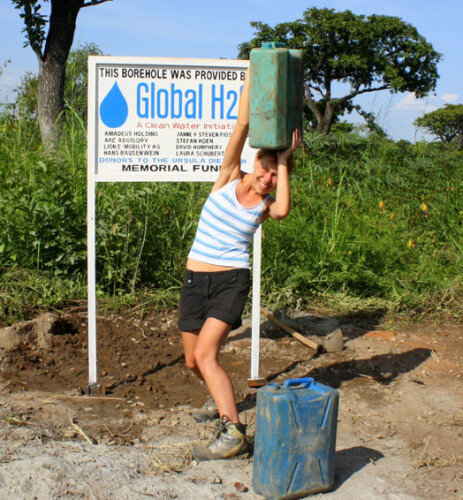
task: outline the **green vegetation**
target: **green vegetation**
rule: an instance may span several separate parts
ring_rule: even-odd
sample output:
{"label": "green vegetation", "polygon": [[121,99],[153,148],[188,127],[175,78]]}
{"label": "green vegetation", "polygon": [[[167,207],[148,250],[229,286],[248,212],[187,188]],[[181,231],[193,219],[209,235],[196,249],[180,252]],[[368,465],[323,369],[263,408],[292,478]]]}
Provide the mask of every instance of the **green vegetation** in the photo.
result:
{"label": "green vegetation", "polygon": [[[349,309],[379,308],[422,316],[440,311],[458,316],[462,314],[463,224],[463,152],[457,139],[434,144],[390,141],[377,127],[371,126],[367,137],[356,132],[351,125],[339,122],[328,136],[314,132],[305,133],[306,151],[298,151],[293,179],[293,211],[283,222],[266,221],[263,232],[262,299],[265,304],[301,304],[333,306],[339,311],[346,303]],[[37,116],[38,79],[27,73],[18,89],[15,104],[0,103],[0,324],[30,315],[38,307],[61,307],[64,302],[86,298],[86,88],[87,55],[101,53],[90,43],[71,53],[68,59],[62,134],[53,151],[42,145]],[[188,251],[193,238],[200,210],[210,188],[208,184],[178,183],[97,184],[97,292],[100,305],[111,300],[119,307],[176,306]]]}
{"label": "green vegetation", "polygon": [[[265,280],[288,287],[293,295],[309,301],[311,296],[341,293],[350,296],[381,299],[397,310],[432,312],[450,306],[459,306],[461,298],[463,201],[461,176],[463,167],[461,153],[438,145],[395,143],[383,138],[363,139],[353,134],[325,139],[316,135],[307,138],[311,150],[298,169],[292,216],[281,224],[268,225],[264,232],[271,242],[266,245],[266,267],[263,273]],[[266,285],[267,294],[272,290]]]}
{"label": "green vegetation", "polygon": [[421,117],[420,117],[415,120],[415,125],[423,128],[432,134],[438,137],[441,142],[446,143],[453,143],[459,149],[463,148],[463,104],[446,104],[444,107],[428,113]]}
{"label": "green vegetation", "polygon": [[[382,137],[339,132],[329,137],[317,134],[306,135],[307,151],[299,153],[293,181],[293,209],[291,215],[280,223],[271,221],[264,224],[262,283],[264,303],[324,302],[344,297],[384,304],[391,309],[423,313],[450,308],[456,315],[461,312],[463,192],[463,152],[442,144],[394,142]],[[83,299],[86,294],[86,131],[82,119],[76,114],[66,121],[63,139],[54,155],[47,155],[42,148],[36,119],[22,115],[17,117],[5,112],[0,118],[0,216],[1,322],[16,319],[36,306],[57,306],[68,299]],[[97,195],[97,253],[98,297],[123,297],[157,295],[163,305],[173,305],[181,282],[187,253],[192,240],[199,211],[210,186],[205,184],[99,184]]]}
{"label": "green vegetation", "polygon": [[[60,139],[62,119],[65,108],[65,87],[69,88],[69,74],[67,74],[67,64],[74,38],[77,18],[82,8],[99,5],[109,0],[42,0],[11,0],[24,24],[25,47],[29,45],[37,58],[39,69],[36,85],[38,98],[36,111],[43,146],[49,151],[53,151]],[[41,13],[41,9],[49,1],[50,1],[50,16]]]}
{"label": "green vegetation", "polygon": [[262,22],[252,22],[251,26],[256,29],[254,38],[239,45],[239,58],[248,59],[251,49],[259,47],[263,42],[276,41],[285,43],[287,47],[302,50],[304,69],[306,115],[315,131],[329,135],[332,126],[340,116],[355,110],[365,119],[367,124],[376,127],[373,116],[354,102],[354,98],[361,94],[383,90],[393,92],[414,92],[417,97],[423,97],[435,88],[438,78],[437,65],[441,57],[418,31],[415,27],[397,17],[380,15],[357,15],[348,10],[320,9],[313,7],[303,13],[302,19],[278,24],[273,28]]}

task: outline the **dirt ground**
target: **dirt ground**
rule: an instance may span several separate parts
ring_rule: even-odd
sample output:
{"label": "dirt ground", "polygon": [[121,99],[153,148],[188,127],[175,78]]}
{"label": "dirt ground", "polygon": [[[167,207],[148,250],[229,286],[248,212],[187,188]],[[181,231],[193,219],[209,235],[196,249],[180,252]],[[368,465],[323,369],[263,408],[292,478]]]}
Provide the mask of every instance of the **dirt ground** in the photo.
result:
{"label": "dirt ground", "polygon": [[[190,414],[206,400],[206,391],[185,368],[175,312],[98,318],[98,382],[106,388],[106,395],[87,396],[80,391],[88,386],[87,327],[85,312],[75,309],[0,330],[0,498],[23,499],[87,498],[92,499],[262,499],[252,488],[253,453],[233,460],[196,463],[190,456],[191,444],[209,437],[212,424],[195,424]],[[284,379],[309,376],[339,390],[340,400],[335,466],[335,484],[332,491],[312,498],[367,499],[463,499],[463,327],[448,325],[383,326],[380,316],[322,316],[300,311],[282,318],[312,340],[323,342],[327,334],[340,327],[345,343],[342,352],[314,355],[313,351],[288,335],[262,317],[260,374],[270,382],[282,383]],[[232,333],[220,357],[234,380],[242,420],[247,424],[251,441],[255,430],[255,390],[247,385],[250,372],[250,321]]]}

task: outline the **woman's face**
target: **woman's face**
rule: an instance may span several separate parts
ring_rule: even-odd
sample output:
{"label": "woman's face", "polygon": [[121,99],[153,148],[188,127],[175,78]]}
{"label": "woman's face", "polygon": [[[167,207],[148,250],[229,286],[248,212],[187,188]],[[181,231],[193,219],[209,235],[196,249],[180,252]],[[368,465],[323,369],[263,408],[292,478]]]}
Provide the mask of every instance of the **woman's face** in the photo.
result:
{"label": "woman's face", "polygon": [[256,192],[261,195],[266,195],[275,190],[277,185],[277,164],[274,158],[270,156],[263,156],[260,159],[256,158],[254,163],[255,187]]}

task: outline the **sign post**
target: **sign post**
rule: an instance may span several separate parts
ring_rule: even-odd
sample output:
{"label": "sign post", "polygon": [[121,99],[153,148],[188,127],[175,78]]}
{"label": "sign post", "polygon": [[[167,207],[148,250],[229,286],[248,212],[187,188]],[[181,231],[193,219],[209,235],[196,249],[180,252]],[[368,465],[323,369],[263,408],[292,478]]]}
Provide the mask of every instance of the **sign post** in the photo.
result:
{"label": "sign post", "polygon": [[[225,149],[237,118],[239,97],[249,62],[240,60],[187,59],[90,56],[89,61],[88,94],[88,173],[87,196],[88,296],[89,391],[94,392],[97,387],[96,276],[96,215],[95,190],[97,182],[214,182],[217,178]],[[254,262],[258,261],[258,269],[254,266],[253,291],[253,313],[251,377],[258,378],[258,352],[260,305],[260,230],[254,238]],[[242,169],[248,172],[252,170],[255,153],[246,142],[242,156]]]}

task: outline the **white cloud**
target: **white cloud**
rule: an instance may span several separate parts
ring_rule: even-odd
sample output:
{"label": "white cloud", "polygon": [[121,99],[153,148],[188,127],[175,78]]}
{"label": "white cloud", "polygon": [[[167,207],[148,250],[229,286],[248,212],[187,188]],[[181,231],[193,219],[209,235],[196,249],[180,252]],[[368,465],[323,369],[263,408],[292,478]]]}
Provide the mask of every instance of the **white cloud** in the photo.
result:
{"label": "white cloud", "polygon": [[459,99],[459,94],[455,94],[445,93],[441,96],[441,99],[446,103],[457,103],[457,102]]}
{"label": "white cloud", "polygon": [[409,110],[425,112],[429,112],[434,110],[438,108],[438,103],[435,101],[439,99],[435,97],[428,97],[425,99],[418,99],[414,93],[407,93],[403,99],[395,105],[395,109]]}
{"label": "white cloud", "polygon": [[428,96],[422,99],[416,98],[415,93],[407,93],[394,107],[397,109],[428,113],[437,109],[447,103],[457,103],[459,99],[459,94],[444,93],[440,96]]}

